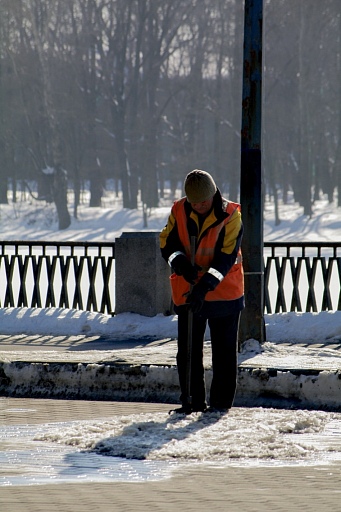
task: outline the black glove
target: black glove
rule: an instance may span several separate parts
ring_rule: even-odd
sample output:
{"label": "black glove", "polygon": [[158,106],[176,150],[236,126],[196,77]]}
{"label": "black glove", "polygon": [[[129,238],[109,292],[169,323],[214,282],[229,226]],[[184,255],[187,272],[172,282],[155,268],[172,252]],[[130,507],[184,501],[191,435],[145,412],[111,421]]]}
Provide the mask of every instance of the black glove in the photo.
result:
{"label": "black glove", "polygon": [[203,306],[206,294],[210,289],[209,285],[205,281],[200,280],[193,288],[191,292],[187,295],[186,302],[189,306],[190,310],[194,313],[199,313]]}
{"label": "black glove", "polygon": [[175,257],[171,264],[173,269],[176,274],[180,276],[182,275],[186,281],[193,285],[198,276],[198,271],[202,268],[197,265],[193,266],[184,254],[180,254]]}

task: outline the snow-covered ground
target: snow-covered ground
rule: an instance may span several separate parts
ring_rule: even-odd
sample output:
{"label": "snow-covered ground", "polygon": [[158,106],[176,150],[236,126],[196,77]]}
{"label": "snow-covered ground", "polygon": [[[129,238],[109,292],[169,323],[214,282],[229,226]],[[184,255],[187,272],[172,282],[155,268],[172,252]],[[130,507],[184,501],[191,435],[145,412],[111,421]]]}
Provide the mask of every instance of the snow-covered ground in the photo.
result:
{"label": "snow-covered ground", "polygon": [[[290,461],[306,460],[311,462],[341,459],[340,437],[341,427],[341,414],[322,412],[265,410],[261,408],[240,409],[235,408],[226,416],[203,415],[175,418],[164,413],[144,414],[101,419],[97,421],[74,423],[68,426],[56,424],[39,431],[37,439],[113,456],[161,461],[199,461],[220,464],[230,464],[253,460],[266,462],[271,460]],[[53,206],[41,203],[30,206],[20,203],[0,206],[0,223],[3,240],[73,240],[112,241],[125,231],[158,231],[165,225],[171,202],[149,212],[147,228],[143,228],[142,210],[123,210],[119,199],[106,197],[106,208],[79,207],[77,220],[73,219],[71,227],[64,231],[57,231],[57,221]],[[161,315],[152,318],[126,313],[112,317],[88,312],[53,308],[42,309],[0,308],[0,335],[32,334],[43,335],[79,335],[102,336],[114,339],[147,337],[160,338],[176,338],[177,316],[165,317]],[[278,357],[285,364],[287,357],[298,366],[304,357],[317,366],[323,361],[329,361],[334,369],[330,376],[335,380],[335,371],[341,370],[341,353],[338,349],[341,339],[341,311],[318,313],[292,313],[265,315],[267,342],[261,347],[253,339],[246,343],[240,356],[242,362],[257,355],[266,363],[267,358]],[[322,199],[315,204],[312,218],[304,217],[302,209],[294,203],[280,206],[281,225],[275,226],[273,206],[266,203],[264,229],[265,241],[310,241],[341,241],[341,210]],[[324,384],[328,389],[328,377]]]}
{"label": "snow-covered ground", "polygon": [[[84,201],[78,208],[78,219],[72,218],[71,226],[65,230],[59,232],[55,206],[41,201],[35,201],[27,196],[25,201],[18,199],[17,203],[12,203],[11,198],[8,205],[0,204],[0,216],[1,240],[25,240],[66,241],[70,240],[81,241],[111,241],[120,236],[122,232],[141,231],[158,231],[165,225],[173,199],[167,195],[160,202],[160,207],[147,210],[147,227],[144,227],[142,206],[136,210],[122,209],[122,198],[115,196],[113,192],[107,191],[102,200],[102,208],[88,208],[89,197],[85,194],[81,197]],[[314,203],[312,218],[303,215],[303,209],[289,197],[288,204],[279,203],[279,214],[281,221],[279,225],[275,225],[274,204],[266,201],[264,215],[264,240],[269,241],[336,241],[341,240],[341,208],[336,208],[336,202],[330,203],[326,198],[322,198]],[[71,215],[74,207],[70,201],[69,210]],[[176,199],[181,197],[181,191],[178,190]]]}

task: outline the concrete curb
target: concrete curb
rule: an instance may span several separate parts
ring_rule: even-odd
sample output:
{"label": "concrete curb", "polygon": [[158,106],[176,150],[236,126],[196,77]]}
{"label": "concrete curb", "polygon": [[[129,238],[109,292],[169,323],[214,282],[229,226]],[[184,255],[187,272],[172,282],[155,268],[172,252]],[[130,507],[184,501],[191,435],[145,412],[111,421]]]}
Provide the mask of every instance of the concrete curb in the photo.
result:
{"label": "concrete curb", "polygon": [[269,407],[318,409],[332,411],[341,411],[341,370],[335,370],[301,369],[283,368],[279,369],[273,368],[260,368],[243,365],[239,369],[238,388],[236,400],[236,405],[247,405],[251,402],[253,405]]}
{"label": "concrete curb", "polygon": [[[36,398],[59,398],[93,400],[136,401],[162,403],[178,403],[180,393],[176,366],[160,364],[121,364],[117,363],[41,362],[8,361],[0,363],[0,392],[1,396]],[[253,406],[316,409],[341,411],[341,370],[273,368],[260,368],[243,363],[239,366],[238,385],[235,406]],[[211,380],[211,369],[206,369],[206,376],[208,388]],[[328,377],[328,386],[325,385]]]}

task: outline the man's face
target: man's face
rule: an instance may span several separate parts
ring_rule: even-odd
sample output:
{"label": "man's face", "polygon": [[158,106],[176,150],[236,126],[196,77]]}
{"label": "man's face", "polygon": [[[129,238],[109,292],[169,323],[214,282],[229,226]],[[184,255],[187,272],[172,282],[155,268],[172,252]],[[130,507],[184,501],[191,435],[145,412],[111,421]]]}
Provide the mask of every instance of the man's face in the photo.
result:
{"label": "man's face", "polygon": [[212,198],[202,202],[196,203],[191,203],[191,206],[193,210],[197,213],[201,215],[208,213],[212,206],[213,202],[213,196]]}

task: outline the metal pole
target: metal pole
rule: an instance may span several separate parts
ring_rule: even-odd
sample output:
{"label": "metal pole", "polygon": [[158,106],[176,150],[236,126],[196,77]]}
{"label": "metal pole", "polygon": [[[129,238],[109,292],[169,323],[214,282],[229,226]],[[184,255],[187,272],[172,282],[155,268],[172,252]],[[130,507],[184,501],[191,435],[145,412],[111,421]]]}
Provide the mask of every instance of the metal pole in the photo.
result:
{"label": "metal pole", "polygon": [[242,211],[244,227],[244,234],[242,247],[245,275],[245,291],[246,307],[242,314],[240,329],[240,342],[252,338],[262,343],[265,339],[264,316],[264,272],[263,249],[263,203],[262,180],[261,149],[262,80],[262,39],[263,5],[262,0],[245,0],[244,15],[244,41],[243,74],[242,117],[241,142],[241,185],[240,190]]}

